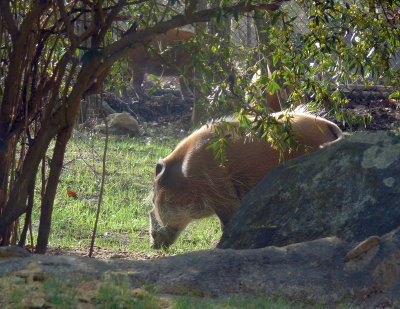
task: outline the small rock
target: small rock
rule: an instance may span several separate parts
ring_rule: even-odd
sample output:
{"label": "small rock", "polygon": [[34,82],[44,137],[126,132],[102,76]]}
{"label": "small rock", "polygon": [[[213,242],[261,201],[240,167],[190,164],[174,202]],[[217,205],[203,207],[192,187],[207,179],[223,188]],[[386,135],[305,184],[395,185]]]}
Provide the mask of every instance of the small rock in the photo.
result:
{"label": "small rock", "polygon": [[[108,128],[109,133],[119,135],[127,135],[136,136],[140,134],[140,129],[137,120],[133,118],[130,114],[126,113],[114,113],[107,116]],[[107,132],[105,124],[96,125],[95,129],[103,133]]]}

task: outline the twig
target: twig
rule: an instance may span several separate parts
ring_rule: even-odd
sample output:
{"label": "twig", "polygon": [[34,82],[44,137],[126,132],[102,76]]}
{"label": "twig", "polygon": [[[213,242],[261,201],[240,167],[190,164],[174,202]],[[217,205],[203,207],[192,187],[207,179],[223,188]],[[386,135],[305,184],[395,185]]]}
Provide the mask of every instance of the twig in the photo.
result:
{"label": "twig", "polygon": [[[108,123],[105,115],[103,109],[102,104],[100,104],[100,111],[105,125],[106,131],[106,137],[104,149],[102,174],[101,184],[98,202],[96,217],[95,224],[93,230],[90,248],[88,256],[92,257],[94,245],[97,229],[98,222],[102,199],[104,188],[105,179],[106,171],[106,158],[108,143],[109,132],[108,131]],[[103,91],[102,89],[100,99],[102,103],[103,101]]]}
{"label": "twig", "polygon": [[[23,228],[19,241],[18,246],[23,247],[25,246],[26,239],[28,228],[30,229],[31,237],[32,240],[31,222],[31,218],[34,201],[35,187],[35,181],[34,179],[28,189],[28,202],[25,220]],[[33,253],[33,240],[31,243],[31,247],[32,249],[31,253]]]}

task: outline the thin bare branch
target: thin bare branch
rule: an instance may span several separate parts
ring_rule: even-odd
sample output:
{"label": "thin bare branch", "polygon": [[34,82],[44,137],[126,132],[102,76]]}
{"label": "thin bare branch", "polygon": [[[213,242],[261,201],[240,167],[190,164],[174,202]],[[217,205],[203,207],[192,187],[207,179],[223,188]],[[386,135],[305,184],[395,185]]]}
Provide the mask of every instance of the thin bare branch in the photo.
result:
{"label": "thin bare branch", "polygon": [[[106,170],[106,158],[108,146],[109,133],[108,130],[108,123],[102,107],[102,103],[100,103],[102,117],[105,124],[106,132],[106,137],[105,141],[103,157],[102,162],[102,174],[100,190],[98,202],[95,222],[92,234],[92,236],[90,248],[88,256],[92,257],[97,228],[100,212],[102,200],[104,189]],[[100,101],[103,102],[103,92],[102,90]]]}
{"label": "thin bare branch", "polygon": [[126,4],[126,1],[121,1],[115,6],[114,6],[110,13],[107,16],[103,25],[103,27],[100,32],[99,34],[99,38],[102,40],[103,40],[107,32],[110,28],[112,23],[114,22],[116,17],[122,9]]}
{"label": "thin bare branch", "polygon": [[76,47],[77,45],[77,37],[75,34],[70,20],[65,7],[64,2],[63,0],[57,0],[57,2],[62,20],[64,21],[64,25],[65,25],[68,36],[71,41],[71,45]]}

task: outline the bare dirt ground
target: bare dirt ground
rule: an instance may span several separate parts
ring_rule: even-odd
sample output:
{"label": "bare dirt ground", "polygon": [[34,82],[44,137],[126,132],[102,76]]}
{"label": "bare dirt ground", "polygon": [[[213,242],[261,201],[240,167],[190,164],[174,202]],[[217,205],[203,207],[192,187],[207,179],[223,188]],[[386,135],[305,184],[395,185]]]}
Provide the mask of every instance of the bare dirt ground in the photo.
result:
{"label": "bare dirt ground", "polygon": [[[193,101],[185,101],[181,99],[179,88],[175,81],[172,80],[164,86],[167,88],[157,90],[148,100],[142,101],[138,101],[134,95],[128,95],[118,98],[113,93],[107,93],[103,96],[113,109],[118,112],[127,112],[132,114],[141,123],[148,122],[160,125],[168,125],[187,130],[190,128],[190,123]],[[366,126],[354,124],[351,129],[352,131],[363,130],[391,130],[399,127],[400,115],[400,101],[389,99],[385,95],[375,92],[362,92],[358,91],[347,95],[352,100],[344,108],[345,111],[360,116],[372,116],[372,121]],[[330,120],[337,123],[343,130],[348,131],[350,127],[337,122],[333,117]]]}
{"label": "bare dirt ground", "polygon": [[[378,93],[372,94],[358,92],[354,92],[353,94],[348,96],[351,100],[348,105],[344,106],[344,110],[349,113],[359,116],[372,116],[371,122],[364,127],[360,125],[355,125],[352,129],[353,131],[362,130],[367,130],[371,131],[380,130],[392,130],[400,127],[400,101],[389,99],[383,95]],[[349,126],[344,126],[340,123],[337,124],[345,131],[349,130]],[[335,122],[332,118],[331,120]]]}
{"label": "bare dirt ground", "polygon": [[150,123],[161,126],[170,125],[182,129],[187,130],[190,128],[190,124],[193,102],[192,100],[183,100],[180,93],[178,81],[173,78],[168,78],[162,89],[157,89],[147,100],[138,100],[135,95],[131,92],[123,96],[116,97],[116,95],[109,92],[104,94],[104,100],[117,112],[128,112],[137,119],[139,123]]}
{"label": "bare dirt ground", "polygon": [[[171,80],[164,87],[166,88],[157,90],[148,100],[142,101],[138,101],[135,96],[129,95],[117,98],[113,93],[105,93],[104,98],[113,109],[117,112],[127,112],[131,114],[141,123],[145,122],[161,128],[167,126],[182,130],[188,130],[190,127],[190,121],[193,101],[185,101],[181,99],[178,82]],[[390,130],[400,127],[400,104],[379,94],[367,94],[359,92],[351,95],[351,102],[345,108],[346,111],[361,116],[372,116],[372,121],[365,127],[355,124],[352,128],[353,131],[360,130]],[[115,259],[142,260],[166,257],[162,252],[147,253],[114,249],[95,247],[93,257],[97,259]],[[88,256],[89,248],[85,247],[50,247],[47,251],[47,255],[65,255]],[[345,131],[349,131],[349,127],[337,122],[334,118],[329,119],[337,124]]]}
{"label": "bare dirt ground", "polygon": [[[133,251],[117,249],[107,248],[103,248],[95,246],[92,257],[98,259],[113,259],[136,260],[145,260],[165,257],[165,254],[160,252],[148,253],[141,252],[137,251]],[[46,255],[63,256],[76,256],[87,257],[89,252],[89,247],[49,247],[47,250]]]}

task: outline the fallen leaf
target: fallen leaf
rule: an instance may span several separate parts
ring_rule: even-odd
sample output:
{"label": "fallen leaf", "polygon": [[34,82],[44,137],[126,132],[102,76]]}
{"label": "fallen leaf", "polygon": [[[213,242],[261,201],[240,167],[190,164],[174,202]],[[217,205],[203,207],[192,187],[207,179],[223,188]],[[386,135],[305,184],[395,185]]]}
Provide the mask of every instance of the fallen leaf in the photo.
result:
{"label": "fallen leaf", "polygon": [[77,197],[77,193],[73,191],[71,191],[67,189],[67,194],[68,196],[76,198]]}

